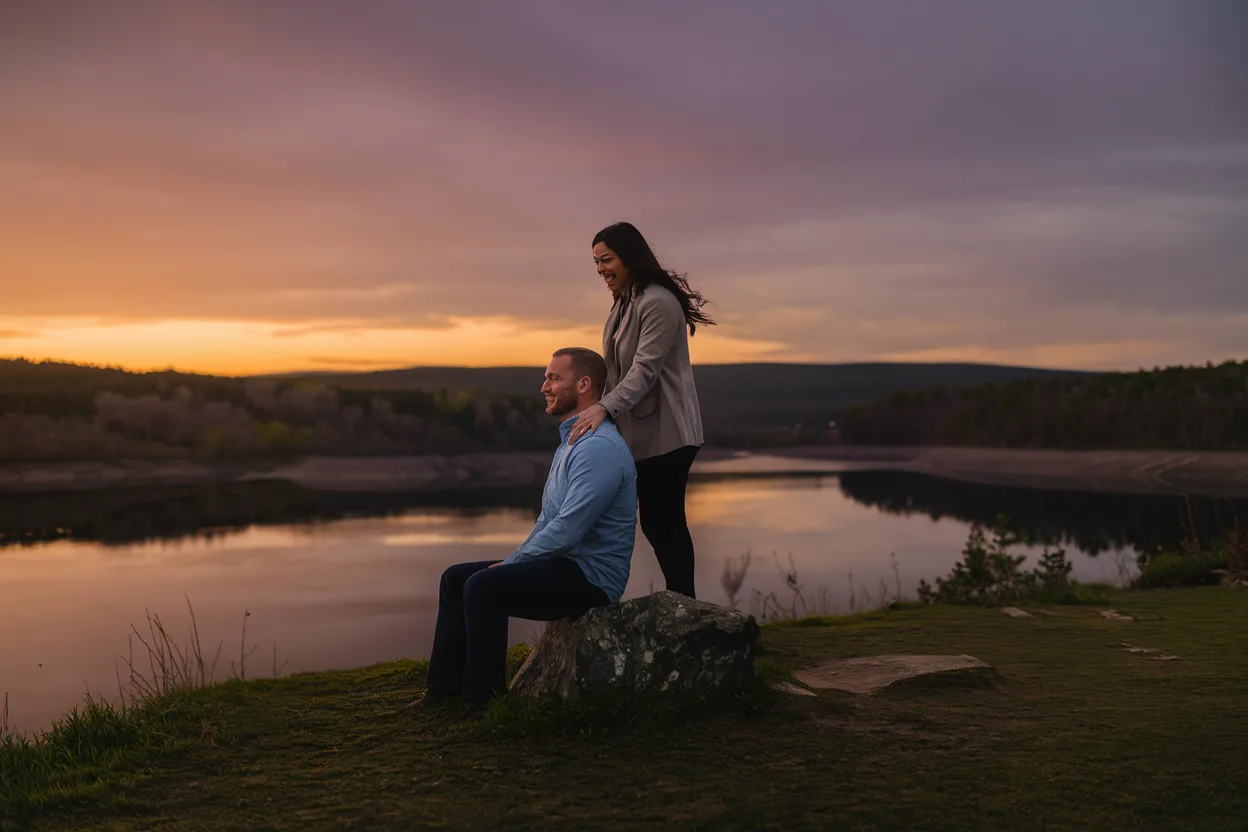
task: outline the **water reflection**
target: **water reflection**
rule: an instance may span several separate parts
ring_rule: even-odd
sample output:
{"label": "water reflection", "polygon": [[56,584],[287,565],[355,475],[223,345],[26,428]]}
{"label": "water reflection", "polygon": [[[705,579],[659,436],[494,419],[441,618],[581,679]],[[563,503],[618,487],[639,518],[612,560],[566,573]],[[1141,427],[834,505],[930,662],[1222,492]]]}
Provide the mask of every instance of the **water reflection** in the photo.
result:
{"label": "water reflection", "polygon": [[987,525],[994,523],[998,514],[1007,514],[1022,533],[1034,542],[1063,545],[1090,555],[1127,548],[1145,556],[1179,549],[1189,526],[1203,542],[1219,540],[1237,517],[1248,523],[1248,500],[1048,490],[981,485],[898,471],[861,471],[841,473],[838,478],[842,492],[853,500],[891,514],[907,516],[921,513],[935,520],[950,518]]}
{"label": "water reflection", "polygon": [[[783,480],[793,492],[834,488],[854,502],[899,516],[924,515],[935,520],[950,518],[990,526],[1001,512],[1010,516],[1023,534],[1037,543],[1061,544],[1091,555],[1127,548],[1147,555],[1180,547],[1188,525],[1203,541],[1217,540],[1237,517],[1248,522],[1248,500],[1048,490],[982,485],[899,471],[840,471],[831,476],[824,466],[777,474],[744,466],[736,459],[714,464],[693,482],[689,507],[711,522],[779,529],[824,528],[823,502],[795,496],[784,502],[775,501],[776,482]],[[501,509],[515,510],[532,520],[540,508],[540,488],[484,489],[439,492],[319,493],[280,481],[241,484],[8,496],[0,504],[0,549],[70,539],[119,546],[148,541],[221,540],[259,526],[299,524],[311,535],[327,524],[355,518],[393,518],[401,525],[442,522],[412,513],[414,509],[446,509],[465,517],[489,515]],[[423,539],[394,532],[391,545],[419,544]],[[480,543],[507,544],[511,537],[479,538]],[[715,483],[734,483],[732,488],[712,488]]]}
{"label": "water reflection", "polygon": [[[36,728],[80,700],[84,690],[115,692],[116,657],[130,649],[126,632],[152,609],[178,634],[189,624],[185,598],[190,597],[209,653],[224,643],[218,679],[238,657],[241,622],[248,611],[247,645],[258,644],[248,674],[354,667],[393,658],[426,656],[432,633],[438,576],[449,563],[505,556],[529,532],[541,497],[535,489],[427,494],[318,494],[277,482],[241,486],[125,491],[5,499],[0,508],[0,631],[0,695],[8,691],[14,724]],[[696,581],[700,596],[723,604],[727,597],[720,580],[726,562],[750,550],[756,558],[739,597],[744,610],[770,592],[791,600],[775,562],[792,556],[809,600],[822,599],[825,611],[849,612],[849,600],[899,583],[910,593],[917,580],[947,573],[962,548],[970,522],[990,522],[1002,511],[1014,516],[1034,540],[1067,544],[1081,580],[1115,580],[1119,560],[1174,545],[1182,536],[1178,499],[1122,495],[1074,494],[967,485],[910,474],[846,472],[835,475],[700,478],[690,486],[689,516],[698,553]],[[636,597],[664,584],[652,552],[640,534],[626,597]],[[1209,534],[1234,511],[1248,517],[1244,504],[1202,500],[1191,503],[1198,534]],[[512,638],[532,639],[539,625],[516,621]]]}
{"label": "water reflection", "polygon": [[211,539],[241,531],[255,524],[320,523],[348,518],[395,516],[415,508],[448,508],[467,514],[486,512],[502,507],[527,509],[535,517],[540,508],[541,488],[486,488],[428,492],[344,493],[315,492],[283,481],[219,485],[191,486],[7,496],[0,503],[0,546],[33,544],[62,539],[118,544],[196,536]]}
{"label": "water reflection", "polygon": [[[524,537],[533,522],[530,513],[521,509],[478,510],[417,508],[413,516],[352,518],[317,524],[255,526],[224,536],[191,535],[175,539],[104,545],[67,539],[9,548],[0,553],[0,692],[9,694],[13,725],[27,728],[40,726],[78,701],[85,690],[116,695],[117,656],[129,653],[129,626],[144,623],[147,610],[158,613],[183,645],[190,621],[185,599],[192,601],[206,653],[213,655],[224,642],[217,678],[230,675],[229,662],[239,660],[242,620],[247,611],[247,644],[260,647],[248,662],[249,675],[269,675],[278,666],[286,672],[356,666],[428,653],[439,574],[450,562],[496,557]],[[531,638],[533,626],[520,622],[512,632],[516,639]],[[398,546],[395,537],[416,536]]]}

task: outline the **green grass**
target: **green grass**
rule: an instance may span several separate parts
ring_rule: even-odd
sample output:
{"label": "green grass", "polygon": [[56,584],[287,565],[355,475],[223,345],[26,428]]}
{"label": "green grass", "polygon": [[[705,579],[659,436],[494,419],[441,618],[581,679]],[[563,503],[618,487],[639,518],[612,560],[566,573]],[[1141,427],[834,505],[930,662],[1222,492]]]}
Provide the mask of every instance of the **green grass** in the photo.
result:
{"label": "green grass", "polygon": [[136,705],[113,704],[90,697],[44,732],[33,738],[0,729],[0,827],[35,816],[44,808],[82,804],[117,806],[124,805],[124,785],[134,782],[132,764],[147,759],[158,759],[211,740],[220,689],[199,689],[167,694]]}
{"label": "green grass", "polygon": [[[764,627],[763,675],[829,658],[910,652],[968,653],[993,664],[995,672],[966,681],[934,680],[899,685],[871,697],[823,691],[816,699],[773,694],[696,712],[636,703],[559,710],[508,702],[497,704],[486,719],[461,722],[452,711],[414,714],[400,707],[420,692],[425,665],[406,661],[358,670],[229,683],[172,700],[164,730],[126,734],[114,759],[91,763],[77,776],[68,750],[58,770],[74,788],[43,790],[28,820],[32,829],[567,829],[1241,829],[1248,812],[1248,591],[1204,587],[1119,593],[1112,605],[1136,620],[1108,621],[1094,608],[1061,606],[1022,620],[974,606],[908,605],[847,618],[815,618]],[[1125,642],[1181,656],[1184,661],[1159,661],[1119,646]],[[7,810],[20,795],[4,794],[8,826],[24,824]],[[6,783],[13,756],[0,754],[0,782]],[[156,712],[133,715],[144,726]]]}

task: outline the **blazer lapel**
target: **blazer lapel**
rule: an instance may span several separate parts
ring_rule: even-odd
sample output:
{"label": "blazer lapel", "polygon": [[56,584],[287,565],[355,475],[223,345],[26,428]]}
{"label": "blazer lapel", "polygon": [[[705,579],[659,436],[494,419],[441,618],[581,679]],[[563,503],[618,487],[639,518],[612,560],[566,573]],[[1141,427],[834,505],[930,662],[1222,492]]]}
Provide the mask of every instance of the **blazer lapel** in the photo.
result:
{"label": "blazer lapel", "polygon": [[[616,335],[619,329],[623,308],[618,298],[614,304],[604,327],[603,336],[603,356],[609,369],[618,366],[616,344]],[[609,379],[612,385],[619,379]]]}
{"label": "blazer lapel", "polygon": [[620,343],[627,337],[631,319],[631,314],[635,305],[630,297],[616,301],[609,317],[604,335],[604,350],[609,347],[614,357],[618,358]]}

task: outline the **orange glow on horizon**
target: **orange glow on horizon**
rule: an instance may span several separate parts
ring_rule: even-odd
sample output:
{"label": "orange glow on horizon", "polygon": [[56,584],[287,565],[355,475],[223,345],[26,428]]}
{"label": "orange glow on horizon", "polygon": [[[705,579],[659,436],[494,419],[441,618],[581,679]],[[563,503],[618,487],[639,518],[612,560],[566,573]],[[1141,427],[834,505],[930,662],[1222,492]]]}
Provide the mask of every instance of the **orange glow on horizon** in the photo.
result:
{"label": "orange glow on horizon", "polygon": [[[421,366],[544,366],[555,348],[580,345],[600,349],[600,327],[537,328],[511,318],[455,318],[444,328],[380,327],[364,322],[355,325],[318,321],[297,324],[250,321],[171,320],[117,323],[79,319],[42,320],[0,318],[0,357],[58,361],[122,367],[136,371],[174,368],[181,371],[225,375],[245,375],[305,371],[363,371]],[[702,329],[690,344],[697,363],[806,359],[776,343],[728,337]]]}

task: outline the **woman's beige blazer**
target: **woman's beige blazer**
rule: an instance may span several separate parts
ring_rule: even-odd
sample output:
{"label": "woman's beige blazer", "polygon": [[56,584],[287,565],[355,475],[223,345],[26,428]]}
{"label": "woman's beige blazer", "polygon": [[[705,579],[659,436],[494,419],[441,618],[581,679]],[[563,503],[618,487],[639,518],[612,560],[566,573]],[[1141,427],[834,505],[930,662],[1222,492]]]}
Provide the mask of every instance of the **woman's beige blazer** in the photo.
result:
{"label": "woman's beige blazer", "polygon": [[604,328],[603,354],[608,370],[606,392],[601,402],[613,419],[637,461],[657,456],[685,446],[702,445],[704,440],[700,410],[690,359],[687,327],[682,308],[677,298],[665,287],[652,284],[642,292],[616,300]]}

